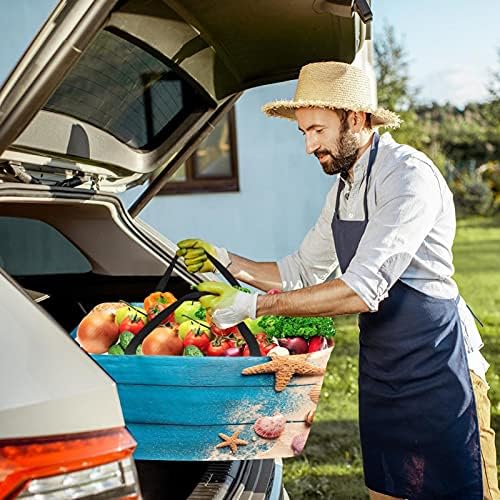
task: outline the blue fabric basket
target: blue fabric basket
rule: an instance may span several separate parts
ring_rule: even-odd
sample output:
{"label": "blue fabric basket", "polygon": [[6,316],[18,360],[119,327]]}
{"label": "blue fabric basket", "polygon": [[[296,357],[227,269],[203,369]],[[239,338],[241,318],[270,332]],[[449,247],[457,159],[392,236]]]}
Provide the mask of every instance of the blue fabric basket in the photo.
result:
{"label": "blue fabric basket", "polygon": [[[240,374],[244,368],[270,361],[268,357],[235,357],[127,356],[95,355],[94,359],[116,382],[126,424],[138,444],[134,458],[150,460],[220,460],[272,458],[292,456],[299,453],[303,447],[310,429],[311,417],[316,407],[323,376],[294,377],[282,392],[275,391],[275,378],[273,374],[252,375],[248,376]],[[272,424],[275,414],[283,415],[286,422],[283,432],[274,439],[264,438],[256,434],[256,422]],[[218,447],[225,442],[218,434],[232,435],[239,431],[237,437],[248,444],[237,446],[234,453],[229,446]],[[325,367],[332,349],[311,354],[311,362]]]}

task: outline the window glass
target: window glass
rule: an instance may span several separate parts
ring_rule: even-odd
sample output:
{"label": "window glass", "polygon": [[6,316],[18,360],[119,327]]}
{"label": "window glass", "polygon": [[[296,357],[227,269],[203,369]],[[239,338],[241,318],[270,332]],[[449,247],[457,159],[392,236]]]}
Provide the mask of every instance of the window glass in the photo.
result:
{"label": "window glass", "polygon": [[196,192],[227,191],[235,191],[239,189],[236,139],[234,110],[232,110],[218,124],[207,138],[201,144],[193,154],[172,176],[162,190],[162,194],[178,194]]}
{"label": "window glass", "polygon": [[186,164],[182,164],[180,168],[178,168],[174,174],[170,177],[169,182],[185,182],[187,179],[187,169]]}
{"label": "window glass", "polygon": [[231,147],[229,125],[229,120],[222,120],[213,131],[196,151],[193,158],[194,168],[194,178],[230,177],[232,173],[231,158]]}
{"label": "window glass", "polygon": [[13,276],[28,275],[78,273],[83,273],[91,271],[91,265],[81,252],[75,246],[53,227],[41,221],[22,218],[6,217],[0,217],[0,266]]}
{"label": "window glass", "polygon": [[44,109],[72,116],[108,132],[123,142],[134,148],[145,149],[152,147],[177,127],[191,114],[206,108],[207,104],[203,96],[178,73],[165,62],[141,47],[112,32],[102,31],[82,56],[47,103]]}

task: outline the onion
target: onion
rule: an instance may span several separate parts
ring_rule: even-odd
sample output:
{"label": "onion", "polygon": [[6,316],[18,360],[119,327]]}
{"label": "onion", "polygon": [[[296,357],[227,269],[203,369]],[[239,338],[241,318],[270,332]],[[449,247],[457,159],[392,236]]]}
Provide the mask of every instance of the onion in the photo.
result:
{"label": "onion", "polygon": [[184,347],[183,342],[178,335],[178,330],[179,329],[161,326],[154,329],[144,340],[142,344],[142,353],[145,355],[181,355]]}
{"label": "onion", "polygon": [[91,311],[91,313],[94,312],[103,312],[111,314],[115,314],[116,310],[121,308],[125,306],[125,304],[118,302],[104,302],[106,303],[101,303],[95,306]]}
{"label": "onion", "polygon": [[78,341],[85,351],[92,354],[100,354],[106,352],[110,346],[116,342],[119,336],[119,329],[114,320],[114,314],[97,310],[98,311],[91,311],[88,315],[83,318],[78,327],[77,333]]}
{"label": "onion", "polygon": [[291,354],[303,354],[308,352],[308,343],[304,338],[300,337],[288,337],[284,338],[278,339],[279,345],[289,350]]}
{"label": "onion", "polygon": [[227,349],[226,350],[224,355],[228,357],[236,357],[241,356],[241,349],[238,347],[231,347]]}
{"label": "onion", "polygon": [[267,355],[269,356],[273,355],[280,356],[286,356],[290,355],[290,353],[287,348],[281,346],[277,346],[268,351]]}

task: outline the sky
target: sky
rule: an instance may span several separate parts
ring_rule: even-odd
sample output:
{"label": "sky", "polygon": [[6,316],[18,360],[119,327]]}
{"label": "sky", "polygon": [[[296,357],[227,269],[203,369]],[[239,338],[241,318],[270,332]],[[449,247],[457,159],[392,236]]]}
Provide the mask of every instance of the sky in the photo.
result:
{"label": "sky", "polygon": [[492,69],[500,70],[500,59],[497,55],[497,49],[500,50],[500,21],[497,17],[500,11],[500,0],[372,0],[373,21],[375,41],[384,34],[384,27],[388,24],[394,27],[397,39],[402,43],[408,56],[411,84],[415,87],[419,87],[421,100],[425,102],[434,101],[441,103],[449,102],[460,107],[471,101],[481,101],[487,97],[487,85]]}
{"label": "sky", "polygon": [[[500,11],[500,0],[372,0],[375,40],[384,35],[384,27],[388,24],[394,27],[397,38],[405,47],[410,64],[411,83],[419,89],[422,101],[450,102],[460,107],[471,101],[480,101],[487,96],[486,88],[490,72],[496,67],[500,70],[500,62],[496,55],[500,45],[500,30],[497,15]],[[0,45],[0,83],[4,79],[17,59],[18,51],[12,46],[14,39],[22,49],[27,45],[40,23],[51,9],[57,4],[57,0],[0,0],[0,9],[4,15],[0,16],[0,28],[6,42]],[[11,23],[13,16],[18,22]]]}

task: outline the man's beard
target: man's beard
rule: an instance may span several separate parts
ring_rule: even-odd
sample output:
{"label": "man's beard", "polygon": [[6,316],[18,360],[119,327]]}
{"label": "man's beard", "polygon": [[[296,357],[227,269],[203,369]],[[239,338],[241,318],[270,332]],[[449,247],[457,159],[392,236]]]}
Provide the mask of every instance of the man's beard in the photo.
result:
{"label": "man's beard", "polygon": [[328,155],[329,157],[325,163],[320,162],[325,173],[331,175],[340,174],[346,177],[354,164],[357,158],[359,150],[359,138],[349,130],[347,122],[346,120],[342,125],[339,138],[337,140],[337,155],[334,155],[330,150],[324,149],[315,152],[316,157],[323,155]]}

